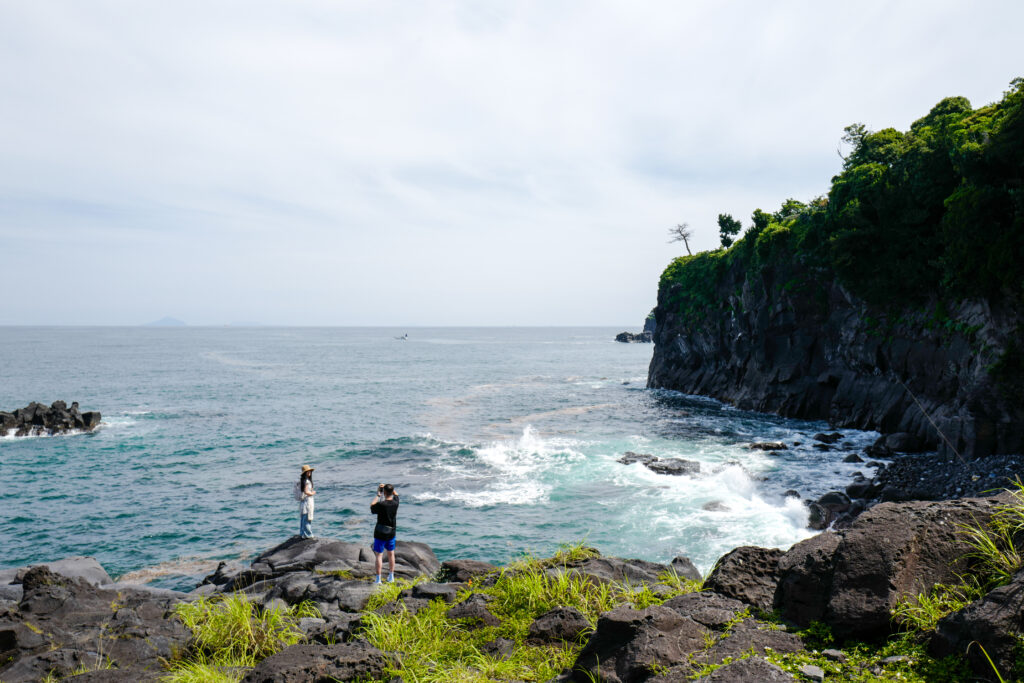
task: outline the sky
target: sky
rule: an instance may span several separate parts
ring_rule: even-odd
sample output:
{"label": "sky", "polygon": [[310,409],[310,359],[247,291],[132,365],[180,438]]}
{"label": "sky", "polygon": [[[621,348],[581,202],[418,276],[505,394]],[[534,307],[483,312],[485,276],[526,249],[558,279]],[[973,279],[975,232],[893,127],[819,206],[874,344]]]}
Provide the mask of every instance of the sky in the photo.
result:
{"label": "sky", "polygon": [[669,241],[668,229],[684,221],[694,230],[693,251],[718,247],[717,214],[727,212],[747,223],[753,209],[776,210],[787,197],[807,200],[825,193],[839,168],[842,127],[855,122],[904,130],[945,96],[965,95],[976,107],[999,99],[1014,77],[1024,76],[1024,2],[792,2],[620,2],[543,0],[515,2],[262,1],[0,0],[0,317],[0,325],[138,325],[169,315],[196,326],[252,322],[273,325],[608,325],[637,330],[656,301],[658,277],[683,246]]}

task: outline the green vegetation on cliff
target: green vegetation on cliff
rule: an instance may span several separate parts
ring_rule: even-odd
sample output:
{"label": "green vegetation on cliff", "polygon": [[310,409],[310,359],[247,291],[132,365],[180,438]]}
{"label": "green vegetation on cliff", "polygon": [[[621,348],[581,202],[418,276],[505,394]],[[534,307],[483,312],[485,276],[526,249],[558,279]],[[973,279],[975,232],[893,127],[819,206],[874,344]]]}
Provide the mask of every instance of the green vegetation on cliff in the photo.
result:
{"label": "green vegetation on cliff", "polygon": [[[752,270],[768,265],[797,265],[812,278],[837,278],[853,293],[874,305],[898,309],[937,297],[948,301],[977,297],[1018,305],[1024,301],[1024,280],[1019,275],[1019,265],[1024,259],[1024,79],[1016,78],[1000,101],[974,110],[964,97],[947,97],[904,132],[889,128],[872,133],[859,123],[846,128],[843,140],[853,147],[826,195],[805,203],[790,199],[775,214],[756,210],[746,234],[728,248],[678,258],[662,273],[661,289],[680,284],[671,298],[683,314],[699,313],[724,304],[713,298],[727,267],[739,263]],[[731,242],[731,217],[724,213],[718,217],[724,244]]]}

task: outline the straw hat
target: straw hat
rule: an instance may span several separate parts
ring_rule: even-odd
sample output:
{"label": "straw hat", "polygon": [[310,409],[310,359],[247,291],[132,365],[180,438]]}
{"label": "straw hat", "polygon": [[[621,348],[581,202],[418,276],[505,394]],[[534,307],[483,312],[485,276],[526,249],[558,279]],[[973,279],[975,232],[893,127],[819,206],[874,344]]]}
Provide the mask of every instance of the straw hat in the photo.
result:
{"label": "straw hat", "polygon": [[308,465],[303,465],[302,468],[302,473],[314,471],[315,468]]}

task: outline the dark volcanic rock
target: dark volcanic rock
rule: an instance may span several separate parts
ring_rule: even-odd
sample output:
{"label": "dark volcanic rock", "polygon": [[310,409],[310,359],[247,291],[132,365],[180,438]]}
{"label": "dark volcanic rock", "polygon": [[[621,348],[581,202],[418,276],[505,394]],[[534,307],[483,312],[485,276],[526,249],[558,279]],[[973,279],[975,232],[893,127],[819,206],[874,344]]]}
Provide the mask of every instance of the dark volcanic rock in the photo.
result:
{"label": "dark volcanic rock", "polygon": [[[302,539],[295,536],[258,556],[253,561],[250,569],[241,571],[219,586],[220,590],[229,591],[244,589],[256,583],[300,571],[334,572],[357,578],[366,578],[375,575],[373,554],[367,544],[352,543],[326,538]],[[420,575],[433,576],[440,569],[440,564],[431,549],[426,544],[399,540],[395,552],[396,562],[395,575],[409,578]],[[216,572],[205,579],[203,583],[212,583],[219,578]]]}
{"label": "dark volcanic rock", "polygon": [[243,678],[243,683],[329,683],[334,681],[379,680],[383,675],[387,662],[386,655],[363,640],[333,645],[312,644],[291,646],[263,660]]}
{"label": "dark volcanic rock", "polygon": [[[758,657],[751,657],[739,660],[717,669],[707,676],[696,679],[695,683],[785,683],[794,682],[798,680],[782,669]],[[652,683],[659,679],[651,679]]]}
{"label": "dark volcanic rock", "polygon": [[557,607],[538,617],[530,626],[528,630],[528,638],[534,643],[574,642],[580,639],[591,627],[584,614],[574,607]]}
{"label": "dark volcanic rock", "polygon": [[651,666],[671,666],[685,662],[689,655],[703,648],[708,629],[693,620],[663,606],[654,606],[639,611],[624,606],[600,615],[595,631],[577,658],[572,668],[572,679],[581,682],[599,680],[609,683],[631,683],[648,679]]}
{"label": "dark volcanic rock", "polygon": [[721,638],[705,653],[697,657],[705,663],[720,664],[727,658],[736,659],[751,651],[758,655],[763,655],[771,651],[782,653],[793,653],[805,648],[800,637],[782,630],[770,628],[765,624],[760,625],[752,619],[739,624]]}
{"label": "dark volcanic rock", "polygon": [[448,603],[454,603],[457,591],[453,586],[445,583],[432,583],[429,582],[416,584],[412,589],[412,597],[422,599],[429,600],[440,599]]}
{"label": "dark volcanic rock", "polygon": [[645,331],[638,333],[622,332],[616,335],[615,341],[625,343],[649,343],[653,342],[653,333],[645,330]]}
{"label": "dark volcanic rock", "polygon": [[815,434],[812,438],[815,440],[829,445],[834,444],[842,439],[842,434],[837,432],[828,434],[822,433]]}
{"label": "dark volcanic rock", "polygon": [[658,582],[661,575],[670,569],[667,566],[638,559],[625,559],[610,557],[595,557],[580,561],[569,563],[564,567],[555,567],[545,570],[551,574],[556,574],[566,571],[583,575],[596,582],[603,583],[611,582],[624,583],[635,586],[644,583],[652,585]]}
{"label": "dark volcanic rock", "polygon": [[770,451],[787,450],[787,446],[781,442],[755,442],[748,445],[748,448],[755,450],[763,450]]}
{"label": "dark volcanic rock", "polygon": [[936,583],[950,583],[968,568],[961,558],[970,550],[958,530],[958,524],[984,524],[993,510],[995,499],[966,499],[938,503],[930,502],[882,503],[866,511],[846,530],[835,552],[832,588],[825,617],[838,637],[874,637],[888,633],[890,628],[890,611],[899,596],[927,591]]}
{"label": "dark volcanic rock", "polygon": [[810,622],[823,620],[832,586],[833,567],[833,557],[842,537],[834,533],[825,532],[795,545],[778,560],[779,581],[774,596],[774,606],[781,611],[783,617],[803,627],[809,626]]}
{"label": "dark volcanic rock", "polygon": [[676,458],[661,458],[652,455],[635,453],[628,450],[618,461],[623,464],[641,463],[650,470],[660,474],[679,475],[685,475],[696,474],[700,472],[700,462]]}
{"label": "dark volcanic rock", "polygon": [[447,618],[454,620],[466,620],[470,625],[497,626],[502,622],[486,607],[489,596],[479,593],[475,593],[461,603],[457,604],[447,611]]}
{"label": "dark volcanic rock", "polygon": [[463,583],[475,578],[482,576],[496,570],[496,566],[489,563],[475,560],[449,560],[442,563],[438,574],[441,580],[448,582],[458,582]]}
{"label": "dark volcanic rock", "polygon": [[1016,573],[1010,584],[993,590],[981,599],[940,620],[929,646],[930,653],[938,657],[967,653],[974,670],[981,675],[992,676],[992,671],[979,646],[969,647],[973,642],[983,647],[1005,680],[1010,680],[1020,673],[1014,671],[1017,652],[1020,646],[1019,633],[1024,632],[1024,571]]}
{"label": "dark volcanic rock", "polygon": [[[930,318],[933,305],[915,305],[913,310],[883,311],[856,297],[832,275],[811,275],[801,263],[771,264],[755,270],[740,258],[720,272],[709,300],[720,302],[718,309],[695,315],[679,304],[683,285],[669,281],[659,289],[656,315],[655,347],[649,370],[648,386],[713,397],[747,410],[773,412],[788,417],[828,420],[836,426],[915,435],[926,449],[948,450],[944,434],[955,449],[967,458],[1024,451],[1024,403],[987,370],[1017,344],[1022,316],[1018,306],[993,306],[982,300],[963,300],[948,310],[950,319],[960,321],[970,333],[935,326]],[[784,283],[798,281],[810,286],[790,289]]]}
{"label": "dark volcanic rock", "polygon": [[[56,676],[66,676],[76,670],[97,668],[110,662],[114,667],[141,672],[136,680],[145,680],[149,674],[163,672],[163,662],[185,648],[191,634],[173,615],[173,606],[179,600],[170,592],[154,592],[140,588],[122,587],[115,591],[100,588],[81,578],[74,578],[55,573],[45,566],[38,566],[21,573],[23,596],[16,609],[7,611],[0,618],[0,645],[4,650],[0,679],[8,682],[41,680],[50,672]],[[64,565],[72,571],[77,563],[73,561]]]}
{"label": "dark volcanic rock", "polygon": [[774,596],[779,578],[779,560],[784,554],[782,550],[761,548],[750,546],[744,546],[735,549],[722,557],[705,580],[704,585],[705,589],[733,598],[764,611],[770,611],[773,606]]}
{"label": "dark volcanic rock", "polygon": [[682,556],[677,556],[671,562],[669,567],[677,576],[694,581],[701,581],[702,579],[700,572],[688,557]]}
{"label": "dark volcanic rock", "polygon": [[69,409],[64,401],[55,401],[50,407],[34,402],[23,408],[19,408],[12,413],[0,412],[0,437],[12,432],[16,436],[61,434],[74,430],[92,431],[100,424],[102,415],[98,412],[80,413],[77,402]]}
{"label": "dark volcanic rock", "polygon": [[719,630],[723,628],[747,607],[743,602],[708,591],[700,591],[674,597],[666,601],[663,606],[673,610],[713,630]]}

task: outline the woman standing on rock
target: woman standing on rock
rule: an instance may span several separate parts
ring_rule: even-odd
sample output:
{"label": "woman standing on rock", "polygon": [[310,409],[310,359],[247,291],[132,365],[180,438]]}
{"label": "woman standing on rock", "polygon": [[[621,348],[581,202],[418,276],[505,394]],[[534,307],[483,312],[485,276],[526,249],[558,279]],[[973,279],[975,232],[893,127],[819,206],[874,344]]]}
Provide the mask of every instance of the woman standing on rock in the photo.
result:
{"label": "woman standing on rock", "polygon": [[313,538],[312,523],[314,515],[314,497],[316,493],[313,487],[312,474],[315,468],[308,465],[303,465],[300,479],[296,485],[296,497],[300,502],[300,538]]}

